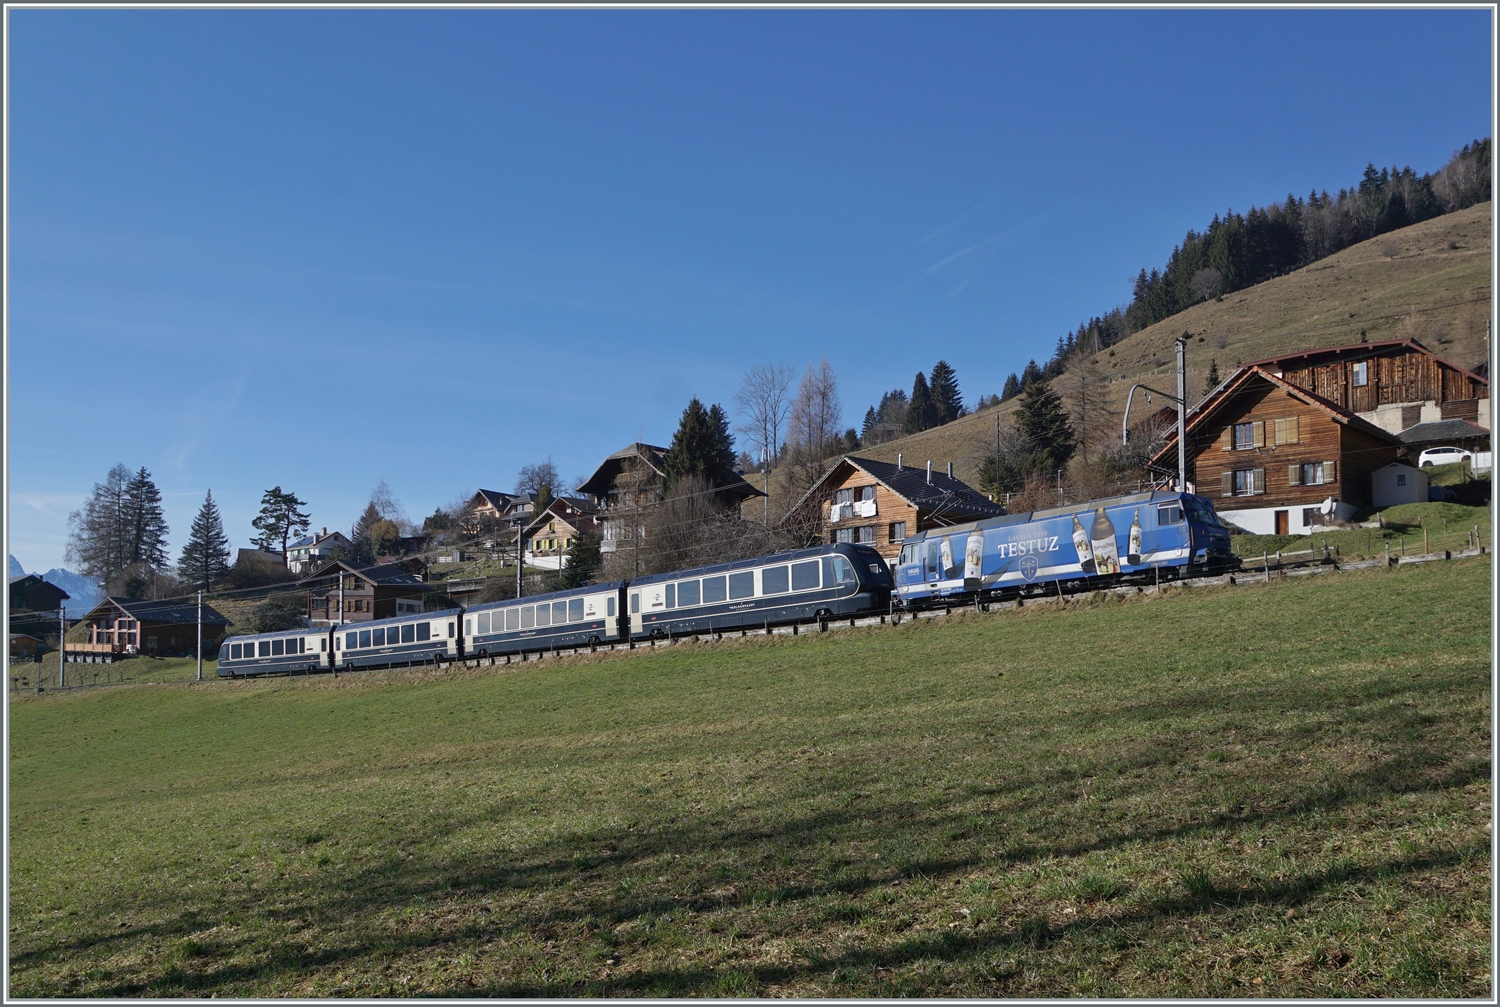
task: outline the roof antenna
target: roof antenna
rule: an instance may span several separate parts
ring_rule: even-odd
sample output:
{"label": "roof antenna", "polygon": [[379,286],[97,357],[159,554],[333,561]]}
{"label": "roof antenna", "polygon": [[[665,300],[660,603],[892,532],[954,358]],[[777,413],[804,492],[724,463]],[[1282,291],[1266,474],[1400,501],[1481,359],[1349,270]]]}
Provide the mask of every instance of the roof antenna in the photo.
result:
{"label": "roof antenna", "polygon": [[931,460],[928,460],[926,470],[926,480],[929,485],[931,485],[932,479],[932,464]]}
{"label": "roof antenna", "polygon": [[951,460],[947,464],[947,475],[950,480],[954,479],[953,472],[953,464]]}
{"label": "roof antenna", "polygon": [[901,471],[903,467],[902,461],[903,459],[903,454],[898,452],[898,456],[897,465],[898,471]]}

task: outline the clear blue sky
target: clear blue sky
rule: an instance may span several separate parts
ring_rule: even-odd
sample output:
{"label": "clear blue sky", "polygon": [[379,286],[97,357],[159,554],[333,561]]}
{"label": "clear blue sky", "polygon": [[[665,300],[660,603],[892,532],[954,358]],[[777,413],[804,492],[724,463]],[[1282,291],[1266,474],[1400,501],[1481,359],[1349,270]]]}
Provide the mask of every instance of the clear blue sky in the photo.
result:
{"label": "clear blue sky", "polygon": [[666,444],[690,395],[727,406],[746,368],[778,359],[804,369],[826,353],[839,379],[847,425],[858,425],[868,404],[945,357],[971,405],[1085,318],[1126,302],[1137,270],[1162,264],[1182,234],[1220,212],[1356,183],[1367,162],[1435,170],[1461,145],[1492,131],[1492,29],[1488,10],[1162,11],[9,11],[8,546],[29,572],[62,564],[68,515],[115,462],[148,467],[164,492],[174,560],[210,486],[234,546],[246,545],[262,491],[277,484],[308,501],[314,525],[347,529],[382,478],[415,518],[473,488],[511,489],[520,466],[552,456],[565,477],[581,476],[632,439]]}

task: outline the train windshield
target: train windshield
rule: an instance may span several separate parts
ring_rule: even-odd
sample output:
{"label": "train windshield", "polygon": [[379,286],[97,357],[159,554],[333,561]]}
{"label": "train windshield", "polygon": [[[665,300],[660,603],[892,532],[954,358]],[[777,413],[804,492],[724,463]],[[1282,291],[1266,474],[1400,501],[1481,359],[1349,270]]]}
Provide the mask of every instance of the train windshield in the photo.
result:
{"label": "train windshield", "polygon": [[1185,495],[1181,498],[1190,521],[1197,523],[1218,526],[1220,522],[1211,504],[1201,498],[1190,495]]}

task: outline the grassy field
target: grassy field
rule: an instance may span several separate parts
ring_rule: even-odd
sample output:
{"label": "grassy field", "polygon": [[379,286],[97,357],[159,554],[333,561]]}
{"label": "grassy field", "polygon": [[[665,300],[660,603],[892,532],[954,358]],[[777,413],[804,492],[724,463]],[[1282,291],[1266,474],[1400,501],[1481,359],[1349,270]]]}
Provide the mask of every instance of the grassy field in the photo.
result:
{"label": "grassy field", "polygon": [[1385,557],[1387,548],[1391,557],[1449,550],[1455,552],[1472,547],[1471,531],[1476,525],[1479,530],[1478,543],[1489,549],[1493,547],[1491,534],[1492,520],[1489,507],[1469,506],[1448,502],[1393,505],[1379,513],[1384,527],[1320,529],[1309,535],[1291,536],[1241,534],[1232,537],[1231,548],[1248,563],[1267,554],[1273,561],[1277,552],[1292,553],[1326,547],[1344,561]]}
{"label": "grassy field", "polygon": [[11,996],[549,996],[570,995],[1486,997],[1490,995],[1490,561],[1474,559],[1243,586],[1092,599],[796,638],[773,637],[527,664],[520,671],[403,672],[324,679],[125,687],[11,700],[10,991]]}

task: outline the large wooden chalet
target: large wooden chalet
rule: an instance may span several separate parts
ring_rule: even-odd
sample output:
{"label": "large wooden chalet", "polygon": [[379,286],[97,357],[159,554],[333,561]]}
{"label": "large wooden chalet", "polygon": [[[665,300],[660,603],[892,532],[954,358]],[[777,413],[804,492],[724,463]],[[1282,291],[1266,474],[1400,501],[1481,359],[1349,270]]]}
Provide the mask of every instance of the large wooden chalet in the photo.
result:
{"label": "large wooden chalet", "polygon": [[[88,640],[82,643],[69,642],[65,647],[69,660],[109,661],[119,656],[141,654],[156,656],[190,656],[196,647],[199,607],[196,602],[152,601],[107,597],[87,613],[81,621],[88,627]],[[204,653],[209,656],[216,651],[229,623],[227,619],[205,602],[201,607]]]}
{"label": "large wooden chalet", "polygon": [[791,509],[787,521],[805,520],[814,510],[821,521],[822,539],[831,544],[841,542],[862,543],[874,547],[887,561],[897,558],[903,539],[918,532],[1006,514],[1004,508],[950,474],[933,471],[930,463],[923,468],[906,467],[899,458],[896,464],[845,455]]}
{"label": "large wooden chalet", "polygon": [[422,580],[394,565],[357,566],[339,560],[324,565],[297,583],[308,590],[308,620],[315,624],[338,624],[388,618],[423,611],[423,597],[428,589]]}
{"label": "large wooden chalet", "polygon": [[601,538],[603,523],[594,504],[587,499],[575,497],[561,497],[553,500],[522,530],[521,535],[525,550],[525,562],[530,565],[560,569],[566,557],[584,537]]}

